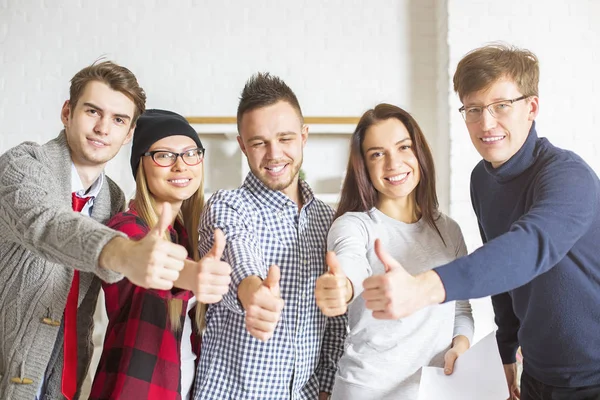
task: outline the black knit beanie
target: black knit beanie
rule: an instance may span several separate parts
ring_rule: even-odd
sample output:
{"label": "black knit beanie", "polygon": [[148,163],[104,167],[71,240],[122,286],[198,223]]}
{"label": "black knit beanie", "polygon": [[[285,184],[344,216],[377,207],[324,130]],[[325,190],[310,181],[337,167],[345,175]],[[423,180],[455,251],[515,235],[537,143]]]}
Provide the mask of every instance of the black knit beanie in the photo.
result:
{"label": "black knit beanie", "polygon": [[199,148],[203,148],[202,144],[197,133],[184,117],[176,113],[170,111],[155,109],[148,109],[139,118],[137,122],[134,134],[131,152],[130,162],[134,179],[135,179],[140,160],[144,153],[146,153],[154,143],[164,138],[172,136],[180,135],[189,137],[194,140]]}

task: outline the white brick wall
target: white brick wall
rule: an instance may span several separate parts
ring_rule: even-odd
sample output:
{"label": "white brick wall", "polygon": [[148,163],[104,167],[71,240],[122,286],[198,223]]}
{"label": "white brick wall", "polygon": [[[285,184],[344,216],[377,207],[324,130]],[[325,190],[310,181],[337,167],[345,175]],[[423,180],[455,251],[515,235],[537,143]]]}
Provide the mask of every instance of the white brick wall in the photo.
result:
{"label": "white brick wall", "polygon": [[[45,141],[53,137],[60,129],[59,110],[68,93],[68,81],[76,71],[103,55],[130,68],[148,93],[148,106],[171,109],[186,115],[235,115],[239,93],[246,79],[257,70],[268,70],[281,76],[296,92],[306,115],[358,116],[378,102],[387,101],[417,111],[434,105],[435,49],[428,44],[434,44],[435,34],[431,32],[434,0],[420,2],[383,0],[333,0],[329,2],[260,0],[251,3],[239,0],[166,2],[134,0],[125,3],[115,0],[99,2],[85,1],[0,0],[0,86],[3,94],[0,99],[1,152],[25,140]],[[133,182],[127,168],[127,149],[107,169],[128,194],[133,190]],[[424,125],[436,123],[434,118],[426,118]],[[419,57],[406,57],[412,51],[416,51]]]}

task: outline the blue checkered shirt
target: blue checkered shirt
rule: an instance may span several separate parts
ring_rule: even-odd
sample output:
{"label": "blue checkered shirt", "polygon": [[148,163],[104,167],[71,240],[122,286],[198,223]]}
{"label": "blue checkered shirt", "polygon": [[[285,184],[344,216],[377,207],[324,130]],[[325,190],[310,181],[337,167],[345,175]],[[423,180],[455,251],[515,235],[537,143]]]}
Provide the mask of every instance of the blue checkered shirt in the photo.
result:
{"label": "blue checkered shirt", "polygon": [[[216,192],[208,202],[201,217],[199,247],[201,254],[206,254],[212,246],[214,228],[223,229],[227,242],[223,257],[233,268],[231,288],[220,303],[210,306],[206,314],[207,327],[202,339],[202,345],[194,391],[196,400],[203,399],[316,400],[320,391],[331,392],[337,367],[347,330],[347,319],[345,315],[333,318],[326,318],[316,305],[314,291],[316,279],[327,270],[325,259],[327,233],[332,220],[333,210],[315,197],[305,181],[300,181],[300,189],[304,205],[300,211],[295,203],[281,192],[268,189],[250,172],[243,185],[235,190]],[[271,339],[264,343],[251,336],[245,326],[245,313],[237,297],[237,287],[244,278],[254,275],[265,278],[271,264],[279,265],[281,272],[280,289],[285,303],[280,320]]]}

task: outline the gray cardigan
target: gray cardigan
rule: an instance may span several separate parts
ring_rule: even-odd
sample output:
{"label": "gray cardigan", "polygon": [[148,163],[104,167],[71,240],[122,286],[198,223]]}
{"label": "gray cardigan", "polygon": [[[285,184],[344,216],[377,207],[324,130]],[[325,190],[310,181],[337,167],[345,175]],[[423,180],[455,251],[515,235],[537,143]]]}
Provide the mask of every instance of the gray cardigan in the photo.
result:
{"label": "gray cardigan", "polygon": [[[93,315],[100,287],[99,278],[108,282],[118,281],[123,276],[98,266],[98,257],[105,244],[119,234],[103,225],[113,215],[121,211],[125,205],[124,194],[112,180],[106,179],[94,203],[91,218],[73,212],[71,208],[71,173],[72,163],[64,130],[58,137],[43,145],[27,142],[10,149],[0,157],[0,399],[34,399],[45,373],[46,384],[45,399],[63,399],[60,388],[62,369],[62,317],[75,268],[81,271],[78,314],[78,392],[88,369],[92,352]],[[23,383],[15,383],[13,378],[23,379]]]}

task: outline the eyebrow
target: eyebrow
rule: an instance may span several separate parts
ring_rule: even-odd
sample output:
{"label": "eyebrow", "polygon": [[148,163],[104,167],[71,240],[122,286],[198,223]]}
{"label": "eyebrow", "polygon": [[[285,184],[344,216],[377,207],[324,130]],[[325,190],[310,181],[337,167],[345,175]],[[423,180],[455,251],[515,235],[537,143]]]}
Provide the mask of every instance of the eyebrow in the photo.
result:
{"label": "eyebrow", "polygon": [[183,148],[182,150],[171,147],[167,146],[162,146],[156,149],[150,150],[148,151],[166,151],[176,153],[185,152],[198,148],[198,147],[195,143],[194,145],[190,145]]}
{"label": "eyebrow", "polygon": [[[85,102],[84,104],[83,102],[83,106],[87,106],[95,109],[101,112],[104,112],[104,110],[100,107],[94,104],[89,102]],[[123,119],[126,119],[131,120],[131,116],[130,116],[126,114],[122,114],[116,113],[118,114],[112,114],[116,117],[119,117]]]}
{"label": "eyebrow", "polygon": [[[296,136],[297,134],[296,132],[290,131],[283,131],[285,132],[280,132],[276,134],[277,139],[278,138],[286,136]],[[264,136],[260,135],[256,135],[248,139],[248,141],[254,141],[258,140],[265,141],[265,140]]]}
{"label": "eyebrow", "polygon": [[[410,137],[407,137],[395,143],[396,146],[403,143],[408,141],[412,141]],[[377,150],[382,150],[385,148],[383,147],[371,147],[367,149],[366,152]]]}

